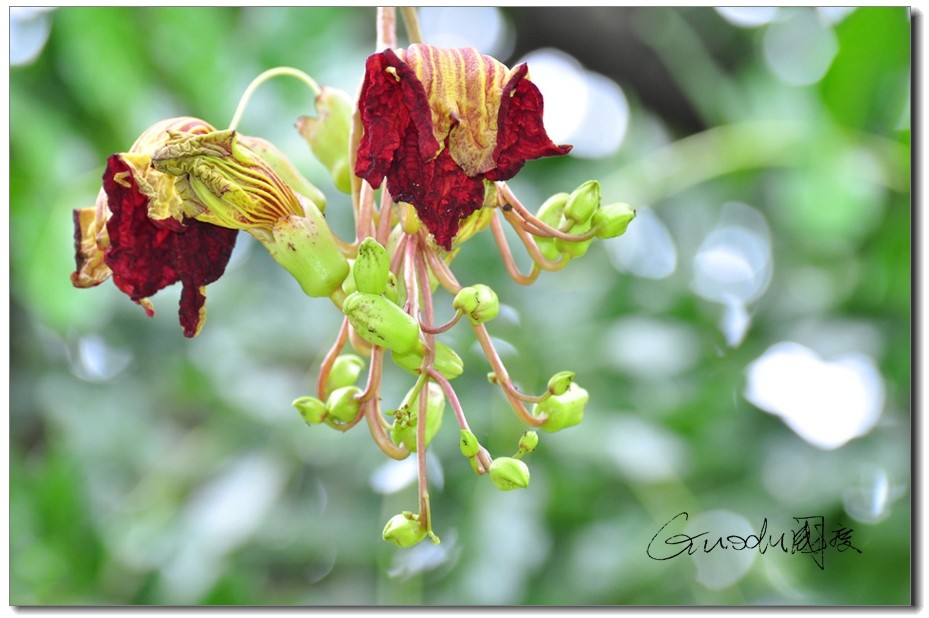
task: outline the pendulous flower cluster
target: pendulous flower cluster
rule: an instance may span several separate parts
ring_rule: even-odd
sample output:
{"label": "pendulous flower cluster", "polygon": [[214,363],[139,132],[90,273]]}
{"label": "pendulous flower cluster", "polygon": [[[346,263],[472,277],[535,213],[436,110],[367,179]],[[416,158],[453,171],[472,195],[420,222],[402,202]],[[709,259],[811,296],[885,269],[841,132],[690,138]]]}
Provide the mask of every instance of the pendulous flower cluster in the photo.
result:
{"label": "pendulous flower cluster", "polygon": [[[460,450],[475,472],[505,491],[529,487],[530,472],[523,458],[539,446],[538,428],[551,433],[580,424],[589,395],[569,370],[556,373],[539,396],[517,390],[492,342],[486,325],[499,314],[500,302],[493,288],[478,282],[462,286],[450,268],[460,245],[489,226],[508,272],[518,283],[531,284],[543,270],[558,270],[585,253],[592,240],[622,235],[635,213],[627,204],[602,204],[599,184],[592,180],[550,198],[533,214],[505,183],[532,159],[567,154],[572,147],[551,142],[542,123],[543,99],[524,64],[511,69],[473,49],[446,49],[415,43],[402,50],[386,43],[368,59],[358,101],[316,82],[297,69],[276,68],[259,76],[244,96],[229,129],[218,130],[203,120],[187,117],[160,121],[144,132],[128,151],[109,157],[96,205],[74,212],[76,267],[71,279],[76,287],[93,287],[111,277],[118,288],[153,316],[152,296],[174,282],[183,284],[178,316],[185,336],[194,337],[205,324],[205,287],[223,274],[240,229],[256,238],[310,297],[328,297],[344,320],[321,364],[315,392],[292,402],[306,423],[347,431],[364,419],[379,449],[397,460],[415,453],[419,463],[419,511],[394,515],[383,529],[383,538],[403,548],[437,536],[433,533],[424,453],[450,407],[460,431]],[[235,131],[251,92],[266,80],[279,74],[300,78],[316,93],[316,117],[301,117],[296,125],[316,157],[331,173],[334,188],[352,194],[356,236],[351,242],[335,236],[325,221],[326,196],[302,176],[284,154],[267,141]],[[491,382],[497,384],[518,417],[528,426],[512,456],[492,456],[473,433],[451,382],[465,370],[461,356],[437,337],[460,322],[467,323],[488,360]],[[413,376],[413,385],[396,407],[382,410],[381,388],[387,359]],[[534,264],[529,274],[518,270],[504,233],[503,221],[511,226]],[[452,295],[453,319],[436,325],[434,295],[439,287]]]}

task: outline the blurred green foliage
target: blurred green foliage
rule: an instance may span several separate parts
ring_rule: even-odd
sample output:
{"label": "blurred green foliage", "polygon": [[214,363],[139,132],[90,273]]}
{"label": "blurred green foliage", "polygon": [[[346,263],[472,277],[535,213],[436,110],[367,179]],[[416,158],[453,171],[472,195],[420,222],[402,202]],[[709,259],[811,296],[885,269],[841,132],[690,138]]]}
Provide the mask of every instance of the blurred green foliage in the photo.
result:
{"label": "blurred green foliage", "polygon": [[[153,321],[108,283],[90,291],[72,289],[72,209],[93,204],[106,155],[127,149],[141,131],[163,117],[191,114],[221,126],[252,77],[277,64],[297,66],[324,83],[355,93],[374,42],[374,8],[159,8],[62,8],[49,13],[50,38],[35,62],[11,68],[10,248],[11,282],[10,602],[14,605],[155,604],[906,604],[910,602],[910,22],[906,9],[861,8],[830,22],[811,9],[782,9],[771,23],[740,29],[710,9],[646,9],[622,13],[682,88],[708,129],[688,137],[639,103],[634,88],[620,81],[630,105],[629,128],[622,148],[610,157],[535,161],[511,184],[527,205],[599,177],[607,201],[627,201],[641,210],[630,231],[654,214],[671,235],[677,268],[659,280],[615,270],[617,246],[596,243],[586,257],[524,289],[508,280],[488,233],[469,241],[454,264],[459,280],[491,285],[509,308],[489,329],[513,347],[503,356],[517,382],[534,392],[557,370],[572,369],[592,396],[583,425],[543,438],[528,461],[533,473],[529,490],[501,494],[460,459],[453,423],[446,423],[430,449],[444,473],[431,492],[440,545],[398,550],[379,539],[386,518],[415,504],[415,487],[382,496],[370,482],[386,461],[362,427],[343,435],[304,425],[289,402],[313,390],[315,371],[340,322],[327,301],[311,300],[243,234],[227,274],[209,289],[209,318],[200,337],[184,341],[174,315],[177,290],[159,292]],[[827,358],[846,352],[866,353],[877,364],[886,394],[879,423],[868,434],[834,450],[820,450],[744,399],[747,366],[775,342],[797,340]],[[731,586],[706,586],[692,559],[648,560],[645,548],[660,526],[678,512],[704,513],[720,509],[740,513],[756,530],[767,517],[771,532],[790,529],[795,516],[815,514],[853,528],[860,554],[827,552],[825,570],[801,555],[761,554]],[[765,220],[770,239],[771,283],[747,308],[751,323],[738,345],[728,345],[720,327],[724,305],[694,293],[695,255],[730,203],[747,204]],[[277,143],[330,198],[329,218],[338,232],[350,230],[348,204],[302,144],[292,122],[312,105],[296,82],[264,86],[247,113],[242,129]],[[487,367],[466,330],[457,329],[446,339],[461,352],[467,372],[454,383],[479,439],[494,453],[513,453],[522,428],[484,375]],[[795,19],[813,22],[820,39],[799,43],[835,50],[822,77],[808,84],[787,84],[772,70],[771,33]],[[882,503],[880,517],[858,521],[847,507],[858,492]],[[400,400],[410,377],[392,371],[384,399]],[[709,41],[728,41],[723,59]]]}

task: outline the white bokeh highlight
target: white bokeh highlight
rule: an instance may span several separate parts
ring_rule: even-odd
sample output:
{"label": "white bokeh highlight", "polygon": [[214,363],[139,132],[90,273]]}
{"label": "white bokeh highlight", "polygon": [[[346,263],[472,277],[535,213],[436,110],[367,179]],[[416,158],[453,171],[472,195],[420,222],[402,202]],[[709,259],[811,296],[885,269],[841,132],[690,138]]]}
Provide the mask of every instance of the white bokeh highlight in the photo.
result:
{"label": "white bokeh highlight", "polygon": [[639,417],[630,415],[618,415],[600,432],[603,448],[610,460],[631,484],[651,484],[668,482],[682,479],[690,468],[691,454],[685,441],[661,425]]}
{"label": "white bokeh highlight", "polygon": [[847,354],[825,362],[813,351],[795,342],[781,342],[772,346],[747,368],[746,399],[760,409],[778,416],[799,436],[809,443],[821,449],[835,449],[869,432],[877,422],[882,412],[885,393],[883,379],[870,356],[855,353]]}
{"label": "white bokeh highlight", "polygon": [[[418,459],[414,454],[402,460],[388,460],[376,468],[372,473],[369,479],[369,484],[375,492],[385,495],[394,494],[414,484],[418,477]],[[438,489],[442,489],[444,485],[444,470],[440,461],[430,449],[426,451],[426,466],[430,484]]]}
{"label": "white bokeh highlight", "polygon": [[740,203],[727,203],[721,209],[721,222],[705,238],[694,257],[692,286],[696,294],[707,300],[719,303],[724,307],[719,326],[729,346],[734,347],[741,343],[751,323],[748,305],[759,298],[769,286],[772,274],[772,254],[769,228],[762,214],[750,206]]}
{"label": "white bokeh highlight", "polygon": [[[727,537],[734,535],[744,539],[757,532],[746,518],[739,514],[729,510],[720,509],[703,512],[690,517],[685,527],[685,533],[692,537],[705,532],[708,533],[694,541],[695,552],[691,556],[697,570],[696,577],[697,583],[711,590],[721,590],[729,587],[737,582],[749,571],[758,555],[758,551],[744,549],[739,551],[731,549]],[[718,539],[723,539],[722,543],[727,548],[717,547],[712,551],[704,551],[714,545]]]}
{"label": "white bokeh highlight", "polygon": [[572,56],[560,50],[545,48],[530,53],[513,63],[513,66],[524,63],[528,64],[530,80],[540,89],[544,97],[543,121],[548,134],[556,144],[573,144],[572,156],[586,158],[596,158],[610,155],[618,151],[625,137],[629,119],[629,104],[620,86],[607,77],[587,70]]}
{"label": "white bokeh highlight", "polygon": [[794,86],[804,86],[816,83],[825,75],[838,51],[838,42],[827,20],[819,13],[812,9],[800,7],[786,10],[779,19],[771,24],[764,33],[763,44],[763,54],[768,68],[784,83]]}
{"label": "white bokeh highlight", "polygon": [[906,494],[905,486],[893,482],[888,472],[882,467],[872,464],[862,465],[860,473],[860,481],[856,484],[847,488],[843,492],[842,501],[846,512],[855,519],[861,522],[872,525],[878,524],[890,516],[892,503]]}
{"label": "white bokeh highlight", "polygon": [[51,17],[50,13],[55,7],[11,7],[9,11],[10,25],[10,66],[19,66],[31,63],[38,57],[47,42],[51,29]]}
{"label": "white bokeh highlight", "polygon": [[622,236],[605,240],[604,244],[611,263],[618,271],[631,274],[638,277],[648,279],[663,279],[673,274],[677,267],[678,251],[675,243],[668,229],[658,216],[649,208],[637,208],[636,217]]}
{"label": "white bokeh highlight", "polygon": [[732,6],[728,7],[716,7],[715,10],[727,21],[735,26],[745,28],[753,28],[765,25],[771,22],[776,16],[778,11],[778,7],[761,7],[739,6]]}
{"label": "white bokeh highlight", "polygon": [[433,45],[440,47],[472,47],[484,54],[498,58],[504,58],[510,55],[515,45],[512,27],[498,8],[489,6],[479,7],[440,7],[435,6],[418,9],[418,16],[424,39]]}

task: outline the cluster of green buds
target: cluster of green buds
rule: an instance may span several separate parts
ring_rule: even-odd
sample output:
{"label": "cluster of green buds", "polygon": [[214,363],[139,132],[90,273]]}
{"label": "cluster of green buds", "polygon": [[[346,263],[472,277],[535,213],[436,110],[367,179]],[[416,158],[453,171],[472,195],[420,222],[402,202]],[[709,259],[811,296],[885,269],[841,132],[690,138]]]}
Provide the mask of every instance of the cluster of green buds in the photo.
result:
{"label": "cluster of green buds", "polygon": [[[599,182],[589,180],[570,192],[559,193],[546,200],[535,215],[526,210],[505,182],[487,183],[483,207],[461,221],[452,251],[438,247],[410,204],[394,201],[385,187],[379,197],[369,184],[345,177],[350,155],[349,97],[325,87],[317,98],[318,118],[301,118],[297,125],[316,157],[331,173],[334,186],[352,194],[356,218],[356,241],[344,242],[333,235],[322,216],[323,199],[296,200],[303,208],[301,230],[314,230],[297,241],[280,233],[280,223],[301,216],[291,212],[269,224],[241,216],[241,207],[228,215],[227,201],[239,206],[239,185],[225,190],[230,175],[216,179],[217,162],[209,158],[213,141],[204,138],[195,149],[188,141],[184,157],[159,158],[157,166],[176,173],[185,172],[192,178],[192,189],[220,225],[240,224],[268,246],[273,256],[295,275],[309,296],[328,296],[344,316],[340,332],[321,365],[314,395],[301,396],[292,403],[306,424],[347,431],[364,419],[381,451],[395,459],[417,456],[419,475],[419,512],[405,511],[390,518],[383,530],[383,539],[403,548],[427,539],[440,542],[433,530],[424,452],[441,429],[446,407],[452,407],[460,434],[460,450],[475,472],[503,492],[528,488],[531,474],[525,458],[539,446],[538,429],[552,433],[580,424],[589,396],[570,370],[555,373],[539,396],[517,390],[496,350],[488,328],[501,311],[498,294],[484,283],[460,284],[449,267],[463,242],[490,226],[506,267],[517,283],[531,283],[542,270],[556,270],[586,253],[593,240],[622,235],[635,213],[627,204],[602,204]],[[515,413],[530,429],[520,436],[513,456],[494,456],[478,442],[451,382],[466,369],[459,353],[437,337],[460,323],[469,325],[490,366],[490,382],[498,386]],[[391,408],[382,402],[381,388],[388,361],[413,376],[413,383],[401,401]],[[500,225],[508,220],[522,241],[535,266],[529,275],[519,273]],[[450,293],[453,317],[445,324],[435,324],[435,294],[440,288]],[[222,143],[234,158],[242,149],[233,141]],[[281,255],[283,245],[290,252],[291,262]]]}
{"label": "cluster of green buds", "polygon": [[[385,187],[375,180],[383,163],[375,152],[385,127],[367,123],[374,111],[401,99],[370,100],[365,109],[339,90],[318,86],[309,76],[293,68],[268,70],[252,83],[227,130],[172,131],[146,158],[134,180],[149,198],[148,215],[155,223],[183,227],[189,220],[252,234],[310,297],[329,298],[343,317],[339,332],[320,366],[314,394],[297,398],[292,405],[308,425],[347,431],[364,420],[377,446],[388,456],[399,460],[415,454],[418,462],[419,509],[394,515],[383,528],[383,539],[406,548],[427,538],[439,542],[433,530],[425,462],[425,451],[441,427],[446,406],[453,411],[460,435],[460,450],[476,473],[504,492],[529,487],[530,474],[525,458],[539,446],[536,428],[552,433],[581,423],[589,396],[568,370],[554,374],[540,395],[526,394],[515,386],[487,330],[501,310],[497,293],[484,283],[460,284],[450,267],[462,244],[489,226],[507,271],[517,283],[531,284],[543,270],[558,270],[586,253],[594,239],[621,236],[636,213],[625,203],[602,204],[600,184],[589,180],[572,191],[553,195],[533,214],[519,201],[504,179],[513,176],[526,159],[565,153],[571,148],[535,141],[521,145],[519,135],[511,135],[494,149],[457,138],[448,148],[456,158],[443,151],[432,161],[397,161],[408,176],[388,177]],[[355,220],[355,240],[343,240],[333,233],[325,219],[326,198],[271,143],[239,134],[235,129],[249,96],[263,80],[280,75],[300,78],[315,91],[316,117],[301,117],[296,125],[317,159],[329,171],[334,189],[350,194]],[[478,442],[451,382],[465,371],[461,355],[437,337],[460,323],[469,326],[486,359],[491,383],[497,385],[517,417],[528,427],[512,456],[494,456]],[[430,53],[444,62],[442,70],[459,70],[454,51],[420,46],[401,59],[390,50],[397,42],[387,37],[377,47],[388,50],[370,57],[368,68],[390,64],[385,72],[368,72],[380,85],[362,88],[362,98],[380,96],[402,79],[415,80],[417,74],[405,64]],[[419,184],[403,184],[426,167],[454,178],[451,182],[472,200],[468,210],[454,216],[429,210],[433,197],[416,194]],[[511,72],[514,85],[508,96],[530,96],[525,105],[508,107],[526,116],[518,122],[541,127],[541,99],[532,99],[524,68]],[[412,385],[398,405],[381,407],[387,360],[411,376]],[[528,275],[517,268],[502,225],[510,224],[534,263]],[[444,324],[436,324],[436,291],[448,292],[454,317]],[[493,131],[509,126],[477,108],[475,121]],[[170,179],[157,190],[146,184],[147,173]],[[478,85],[502,99],[501,84]],[[473,62],[491,62],[470,49],[462,51]],[[483,70],[467,73],[462,79],[484,79],[489,73]],[[429,109],[415,109],[418,118],[437,118]],[[414,205],[393,196],[391,192],[421,202]],[[504,107],[498,100],[492,114],[502,114]]]}
{"label": "cluster of green buds", "polygon": [[622,235],[636,214],[628,204],[623,203],[601,204],[601,188],[597,181],[591,180],[584,183],[570,193],[557,193],[543,203],[536,214],[537,219],[559,232],[551,236],[541,235],[537,240],[539,252],[544,260],[552,264],[565,264],[569,259],[583,256],[595,238],[607,239]]}

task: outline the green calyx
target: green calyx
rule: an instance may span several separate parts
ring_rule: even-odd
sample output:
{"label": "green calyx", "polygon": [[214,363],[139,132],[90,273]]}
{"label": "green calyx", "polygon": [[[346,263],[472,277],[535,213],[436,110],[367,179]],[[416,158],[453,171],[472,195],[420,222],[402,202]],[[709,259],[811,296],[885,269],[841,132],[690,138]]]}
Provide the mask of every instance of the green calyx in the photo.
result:
{"label": "green calyx", "polygon": [[547,387],[548,392],[552,395],[563,395],[574,381],[575,373],[571,371],[561,371],[552,376],[548,382]]}
{"label": "green calyx", "polygon": [[279,220],[272,226],[270,239],[264,236],[256,236],[268,250],[273,258],[294,277],[308,296],[315,297],[328,297],[338,290],[349,273],[349,263],[341,253],[332,233],[318,209],[311,204],[306,203],[306,216],[292,215]]}
{"label": "green calyx", "polygon": [[613,238],[624,234],[630,222],[635,218],[636,214],[635,210],[627,204],[623,203],[617,203],[601,206],[594,215],[592,219],[592,225],[596,235],[600,238]]}
{"label": "green calyx", "polygon": [[490,287],[483,284],[477,284],[460,289],[453,300],[453,308],[469,318],[472,324],[480,324],[493,319],[499,314],[500,305],[497,295]]}
{"label": "green calyx", "polygon": [[390,270],[390,258],[385,248],[372,237],[367,237],[359,244],[357,256],[352,267],[355,289],[360,292],[374,294],[384,294],[387,289]]}
{"label": "green calyx", "polygon": [[469,430],[463,429],[460,432],[459,448],[464,457],[475,457],[478,453],[480,449],[480,445],[474,433]]}
{"label": "green calyx", "polygon": [[387,523],[384,528],[382,534],[382,538],[386,541],[390,542],[399,547],[404,548],[410,547],[417,544],[426,538],[428,532],[423,526],[418,516],[408,511],[393,516]]}
{"label": "green calyx", "polygon": [[292,404],[294,408],[298,411],[305,422],[309,425],[322,423],[326,418],[328,411],[325,403],[316,397],[306,396],[294,400]]}
{"label": "green calyx", "polygon": [[355,385],[365,366],[365,362],[361,357],[354,354],[343,354],[336,358],[328,374],[325,385],[326,391],[330,393],[339,388]]}
{"label": "green calyx", "polygon": [[342,310],[359,337],[372,344],[392,350],[395,354],[404,354],[424,350],[420,337],[419,324],[415,319],[382,295],[373,294],[356,291],[348,295],[343,301]]}
{"label": "green calyx", "polygon": [[330,418],[346,423],[354,420],[358,414],[361,404],[358,396],[362,393],[361,389],[355,386],[347,386],[336,389],[330,394],[326,403]]}
{"label": "green calyx", "polygon": [[345,423],[349,423],[354,420],[361,408],[361,401],[357,398],[361,393],[361,389],[356,386],[343,386],[332,391],[326,401],[326,407],[329,411],[329,417],[338,421]]}
{"label": "green calyx", "polygon": [[601,202],[601,189],[598,181],[594,180],[590,180],[585,182],[572,192],[566,202],[563,213],[564,219],[572,224],[572,227],[588,222],[599,207]]}
{"label": "green calyx", "polygon": [[[417,442],[416,437],[419,418],[421,389],[414,387],[406,396],[400,407],[394,414],[394,422],[390,431],[391,438],[396,445],[404,445],[412,452],[417,451]],[[441,427],[445,406],[445,398],[444,393],[440,386],[430,381],[425,388],[427,389],[425,439],[426,447]]]}
{"label": "green calyx", "polygon": [[527,488],[530,480],[530,475],[528,467],[524,462],[518,459],[507,457],[497,457],[491,464],[489,470],[490,479],[497,488],[503,491],[508,491],[516,489]]}
{"label": "green calyx", "polygon": [[[451,380],[463,374],[463,362],[459,355],[449,346],[436,339],[433,366],[444,378]],[[414,351],[404,354],[393,353],[392,357],[396,365],[413,373],[420,373],[424,356],[425,354]]]}
{"label": "green calyx", "polygon": [[349,146],[349,139],[352,122],[353,101],[347,94],[337,89],[324,86],[315,101],[318,118],[303,116],[297,120],[297,129],[307,141],[314,155],[330,173],[336,188],[343,193],[351,193],[351,176]]}
{"label": "green calyx", "polygon": [[533,409],[533,415],[538,417],[543,415],[547,418],[540,427],[544,431],[553,432],[579,424],[583,419],[584,409],[589,399],[589,394],[585,389],[572,382],[564,393],[558,395],[554,395],[535,405]]}
{"label": "green calyx", "polygon": [[[542,205],[539,209],[536,215],[539,219],[551,227],[558,228],[562,219],[565,206],[570,195],[562,192],[549,197]],[[553,238],[543,237],[537,237],[536,242],[542,256],[546,259],[553,262],[558,260],[561,253],[555,243]]]}
{"label": "green calyx", "polygon": [[514,457],[518,459],[525,455],[534,451],[539,442],[538,434],[534,431],[525,431],[522,435],[519,441],[518,450]]}

